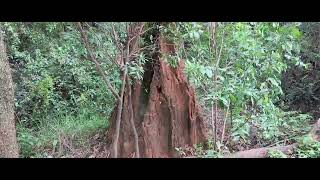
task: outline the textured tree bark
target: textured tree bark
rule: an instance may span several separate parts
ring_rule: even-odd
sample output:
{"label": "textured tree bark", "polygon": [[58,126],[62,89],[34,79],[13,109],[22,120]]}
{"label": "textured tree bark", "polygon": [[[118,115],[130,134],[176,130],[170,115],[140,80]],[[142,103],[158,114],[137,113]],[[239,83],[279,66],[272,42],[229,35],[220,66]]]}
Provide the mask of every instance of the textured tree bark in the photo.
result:
{"label": "textured tree bark", "polygon": [[[138,134],[140,156],[149,158],[154,157],[158,158],[163,157],[175,157],[175,147],[179,147],[188,146],[206,141],[208,135],[203,120],[200,115],[200,108],[196,105],[195,92],[188,84],[183,72],[184,62],[181,60],[177,68],[170,67],[159,54],[166,54],[175,52],[175,47],[166,41],[165,38],[158,34],[156,44],[159,51],[152,56],[152,60],[147,62],[144,68],[145,70],[143,80],[135,82],[132,86],[131,97],[126,90],[124,97],[121,126],[118,148],[119,152],[118,157],[131,157],[135,151],[134,134],[131,127],[130,118],[131,113],[129,106],[130,96],[133,108],[134,123]],[[108,137],[112,137],[115,131],[116,114],[117,107],[115,107],[110,119],[110,128],[108,132]]]}
{"label": "textured tree bark", "polygon": [[0,157],[9,158],[18,158],[19,154],[18,153],[18,147],[16,137],[16,132],[14,114],[14,92],[13,85],[9,63],[6,54],[6,48],[4,42],[3,36],[0,29]]}

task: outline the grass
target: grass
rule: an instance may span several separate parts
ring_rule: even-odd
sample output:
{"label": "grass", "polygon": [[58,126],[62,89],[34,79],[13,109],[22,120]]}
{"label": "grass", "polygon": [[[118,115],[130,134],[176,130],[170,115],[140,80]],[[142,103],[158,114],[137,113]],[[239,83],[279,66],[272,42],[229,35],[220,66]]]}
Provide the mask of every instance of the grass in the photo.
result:
{"label": "grass", "polygon": [[26,127],[21,123],[17,124],[17,134],[18,142],[20,146],[20,151],[21,157],[43,157],[47,156],[46,150],[51,149],[49,150],[57,149],[59,145],[59,135],[62,134],[66,137],[71,138],[73,142],[80,146],[84,146],[88,145],[88,141],[89,137],[101,131],[106,129],[108,125],[106,117],[100,117],[97,113],[93,113],[87,110],[83,110],[77,115],[60,115],[55,118],[51,119],[49,118],[40,120],[40,123],[37,128],[33,128],[31,129]]}

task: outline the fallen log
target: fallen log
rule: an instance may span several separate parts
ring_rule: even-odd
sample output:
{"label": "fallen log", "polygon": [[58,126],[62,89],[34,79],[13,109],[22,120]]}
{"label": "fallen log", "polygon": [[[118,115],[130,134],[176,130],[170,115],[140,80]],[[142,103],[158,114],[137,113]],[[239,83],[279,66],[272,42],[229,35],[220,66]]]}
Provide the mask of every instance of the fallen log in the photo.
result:
{"label": "fallen log", "polygon": [[[279,151],[285,154],[289,154],[294,151],[294,149],[300,144],[296,143],[295,143],[288,145],[284,146],[266,147],[241,151],[230,154],[227,154],[222,157],[225,158],[264,158],[268,157],[268,152],[271,151]],[[312,130],[307,134],[311,136],[311,138],[317,141],[320,141],[320,118],[313,126]],[[190,157],[185,157],[188,158],[196,158],[196,156],[188,156]]]}
{"label": "fallen log", "polygon": [[296,148],[298,144],[296,143],[293,144],[285,146],[268,147],[262,148],[253,149],[249,150],[241,151],[231,154],[225,155],[224,158],[263,158],[268,157],[268,152],[271,151],[279,151],[285,154],[289,154],[289,153],[293,152],[294,148]]}
{"label": "fallen log", "polygon": [[[264,158],[268,157],[268,152],[271,151],[276,150],[274,151],[279,151],[285,154],[288,154],[294,150],[298,145],[298,143],[296,143],[289,145],[285,146],[267,147],[254,149],[236,152],[237,153],[229,154],[225,155],[224,158]],[[320,141],[320,118],[313,126],[312,130],[309,133],[309,134],[314,140],[319,141]]]}

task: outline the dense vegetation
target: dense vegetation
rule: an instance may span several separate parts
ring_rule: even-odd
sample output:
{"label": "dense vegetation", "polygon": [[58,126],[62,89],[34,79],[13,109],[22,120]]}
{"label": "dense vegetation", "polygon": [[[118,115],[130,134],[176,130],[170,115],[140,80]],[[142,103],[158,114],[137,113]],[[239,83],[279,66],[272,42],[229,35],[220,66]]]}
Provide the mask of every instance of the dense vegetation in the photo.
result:
{"label": "dense vegetation", "polygon": [[[168,24],[148,23],[145,27],[144,37],[139,44],[145,48],[136,55],[137,60],[126,65],[129,76],[133,79],[143,79],[145,64],[152,60],[149,53],[157,50],[153,45],[153,31],[158,30],[165,35],[165,38],[174,43],[177,50],[174,54],[163,54],[169,65],[174,68],[178,66],[180,60],[185,62],[184,72],[191,86],[195,88],[197,100],[202,108],[204,116],[213,124],[215,120],[215,133],[209,141],[209,146],[194,145],[193,155],[199,157],[222,157],[224,152],[232,152],[262,147],[280,146],[298,142],[299,145],[290,156],[277,151],[270,151],[269,157],[320,157],[320,144],[306,135],[311,129],[313,123],[319,116],[319,69],[319,23],[240,22],[230,23],[202,23],[181,22]],[[21,157],[75,157],[75,149],[81,150],[79,157],[87,157],[91,155],[89,150],[83,148],[92,146],[92,140],[102,139],[104,133],[108,128],[110,115],[116,104],[116,100],[92,62],[88,61],[90,58],[86,48],[81,41],[81,35],[75,23],[1,23],[1,28],[5,34],[10,62],[12,66],[15,85],[15,105],[17,134]],[[99,61],[108,81],[119,92],[122,84],[121,72],[115,63],[119,50],[112,34],[116,33],[121,43],[126,41],[128,23],[83,23],[93,54]],[[188,155],[187,149],[180,147],[175,148],[183,157]]]}

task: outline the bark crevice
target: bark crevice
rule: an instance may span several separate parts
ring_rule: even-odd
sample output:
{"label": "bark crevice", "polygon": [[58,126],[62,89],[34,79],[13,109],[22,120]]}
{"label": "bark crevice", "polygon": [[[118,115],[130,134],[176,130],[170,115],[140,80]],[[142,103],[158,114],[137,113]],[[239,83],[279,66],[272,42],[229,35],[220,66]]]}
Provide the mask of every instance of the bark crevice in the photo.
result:
{"label": "bark crevice", "polygon": [[[142,81],[137,81],[132,84],[132,100],[134,119],[136,127],[138,133],[140,153],[141,157],[177,157],[175,150],[176,147],[183,147],[204,142],[207,140],[206,128],[203,124],[204,122],[200,114],[200,109],[197,105],[193,88],[189,86],[183,72],[184,64],[183,60],[179,60],[179,65],[175,68],[169,66],[160,54],[171,53],[175,51],[173,45],[167,42],[162,36],[158,35],[157,43],[158,52],[150,55],[153,58],[144,65],[145,72]],[[125,93],[124,99],[121,126],[121,130],[119,138],[119,157],[131,157],[134,152],[134,135],[130,129],[129,116],[130,112],[128,106],[128,93]],[[115,126],[115,112],[114,112],[110,119],[110,129],[107,135],[111,137],[114,132]]]}

